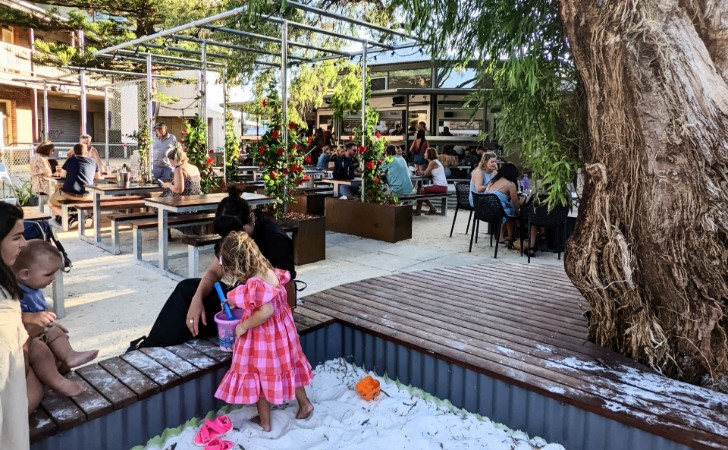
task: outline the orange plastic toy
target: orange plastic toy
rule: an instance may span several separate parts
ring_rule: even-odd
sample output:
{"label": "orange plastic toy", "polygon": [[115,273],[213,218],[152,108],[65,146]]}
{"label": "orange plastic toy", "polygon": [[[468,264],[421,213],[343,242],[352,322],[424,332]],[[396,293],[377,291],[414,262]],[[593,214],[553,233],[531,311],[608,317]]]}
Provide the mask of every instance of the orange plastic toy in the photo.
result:
{"label": "orange plastic toy", "polygon": [[380,391],[380,382],[370,376],[366,376],[355,385],[355,388],[362,398],[368,401],[379,395]]}

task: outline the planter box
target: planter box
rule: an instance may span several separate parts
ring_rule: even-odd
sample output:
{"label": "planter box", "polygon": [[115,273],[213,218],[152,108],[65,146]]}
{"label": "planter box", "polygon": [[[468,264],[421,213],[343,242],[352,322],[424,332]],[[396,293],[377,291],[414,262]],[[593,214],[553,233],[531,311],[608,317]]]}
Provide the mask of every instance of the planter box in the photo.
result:
{"label": "planter box", "polygon": [[283,225],[297,227],[293,233],[294,261],[295,265],[301,265],[319,261],[325,259],[325,238],[326,224],[324,216],[315,216],[309,215],[303,216],[299,214],[290,214],[289,217],[284,218]]}
{"label": "planter box", "polygon": [[309,192],[307,193],[300,193],[295,195],[295,203],[291,203],[289,206],[289,211],[296,212],[304,214],[308,214],[324,216],[325,214],[325,199],[332,196],[332,194],[325,194],[313,192]]}
{"label": "planter box", "polygon": [[412,239],[412,208],[408,205],[382,205],[370,203],[363,203],[357,200],[341,200],[337,198],[330,197],[325,200],[326,216],[326,230],[394,243],[403,240]]}

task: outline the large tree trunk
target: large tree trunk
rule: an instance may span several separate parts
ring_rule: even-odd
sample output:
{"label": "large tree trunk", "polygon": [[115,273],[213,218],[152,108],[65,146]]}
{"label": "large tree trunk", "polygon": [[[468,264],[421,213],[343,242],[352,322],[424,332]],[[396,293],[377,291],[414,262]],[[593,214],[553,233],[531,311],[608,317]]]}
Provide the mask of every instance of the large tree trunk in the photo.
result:
{"label": "large tree trunk", "polygon": [[728,379],[728,90],[728,2],[673,0],[592,1],[562,0],[562,18],[586,93],[590,147],[584,156],[586,183],[578,226],[567,250],[566,270],[591,307],[590,335],[596,342],[644,362],[670,376],[695,383]]}

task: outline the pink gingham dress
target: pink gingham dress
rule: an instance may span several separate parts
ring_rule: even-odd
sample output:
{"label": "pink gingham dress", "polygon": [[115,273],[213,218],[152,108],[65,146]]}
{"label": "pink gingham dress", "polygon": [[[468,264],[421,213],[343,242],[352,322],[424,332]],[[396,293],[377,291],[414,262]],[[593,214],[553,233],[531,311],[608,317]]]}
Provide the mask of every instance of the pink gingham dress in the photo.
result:
{"label": "pink gingham dress", "polygon": [[261,395],[272,404],[280,404],[295,398],[295,388],[309,385],[313,378],[311,366],[302,350],[295,325],[292,312],[287,302],[287,295],[284,285],[291,279],[288,271],[273,269],[280,284],[274,287],[255,277],[251,278],[243,285],[239,286],[227,294],[227,298],[244,310],[242,321],[246,320],[265,303],[271,302],[275,312],[268,320],[259,326],[250,329],[235,342],[231,367],[222,380],[215,394],[216,397],[230,404],[255,404]]}

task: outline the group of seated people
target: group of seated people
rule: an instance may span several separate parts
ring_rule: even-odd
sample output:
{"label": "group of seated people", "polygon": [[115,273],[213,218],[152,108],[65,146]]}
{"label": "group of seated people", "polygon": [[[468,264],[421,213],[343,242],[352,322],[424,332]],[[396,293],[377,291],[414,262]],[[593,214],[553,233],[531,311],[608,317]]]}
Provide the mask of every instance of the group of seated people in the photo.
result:
{"label": "group of seated people", "polygon": [[[54,175],[53,164],[59,164],[50,158],[55,150],[55,145],[50,141],[43,142],[37,146],[30,162],[31,182],[34,193],[48,195],[48,204],[51,210],[55,215],[55,221],[61,224],[61,206],[63,200],[92,200],[92,195],[85,188],[94,184],[104,172],[104,166],[96,149],[90,145],[91,136],[83,135],[80,142],[72,148],[57,174],[64,179],[62,187],[56,190],[54,185],[46,179]],[[166,189],[161,196],[173,196],[196,195],[202,194],[200,170],[189,162],[186,152],[177,146],[166,153],[166,157],[172,169],[170,180],[162,180],[161,186]],[[93,219],[92,215],[88,215],[82,219],[87,221],[87,226],[91,226]],[[69,225],[73,226],[79,219],[73,215],[69,220]]]}

